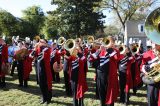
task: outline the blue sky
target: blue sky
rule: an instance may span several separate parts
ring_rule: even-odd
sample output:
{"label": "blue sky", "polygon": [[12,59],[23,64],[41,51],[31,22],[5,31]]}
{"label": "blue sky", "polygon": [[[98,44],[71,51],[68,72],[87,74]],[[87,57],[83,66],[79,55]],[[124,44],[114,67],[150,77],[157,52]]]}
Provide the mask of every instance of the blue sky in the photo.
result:
{"label": "blue sky", "polygon": [[[45,12],[49,10],[53,10],[57,7],[55,6],[50,4],[51,0],[0,0],[0,8],[4,9],[11,13],[12,14],[17,17],[21,17],[22,16],[22,12],[20,12],[30,6],[35,5],[36,5],[40,6],[43,10]],[[109,14],[107,11],[103,11],[104,15],[108,15],[107,16],[105,20],[108,24],[108,21],[112,21],[111,20],[113,17],[110,12]],[[154,6],[154,9],[156,6],[160,6],[158,5]],[[159,1],[160,3],[160,0],[158,0]]]}
{"label": "blue sky", "polygon": [[[0,8],[4,9],[11,13],[12,14],[17,17],[21,17],[23,15],[21,11],[26,9],[28,7],[33,5],[37,5],[41,7],[43,10],[45,12],[49,10],[53,10],[57,7],[55,6],[50,4],[51,0],[0,0]],[[113,16],[109,16],[104,20],[107,20],[111,18]],[[102,12],[106,15],[109,13],[106,11]]]}

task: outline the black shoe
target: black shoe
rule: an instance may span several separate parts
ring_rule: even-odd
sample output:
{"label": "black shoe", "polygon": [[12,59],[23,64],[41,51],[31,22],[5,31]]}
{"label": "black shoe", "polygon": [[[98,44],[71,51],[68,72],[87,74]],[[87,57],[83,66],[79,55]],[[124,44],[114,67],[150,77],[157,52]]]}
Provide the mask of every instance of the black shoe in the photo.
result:
{"label": "black shoe", "polygon": [[6,87],[6,83],[0,83],[0,87],[2,88]]}
{"label": "black shoe", "polygon": [[6,87],[6,83],[4,82],[1,84],[2,88]]}
{"label": "black shoe", "polygon": [[119,102],[123,104],[125,103],[125,100],[120,100]]}
{"label": "black shoe", "polygon": [[27,88],[28,86],[28,84],[24,84],[24,88]]}
{"label": "black shoe", "polygon": [[40,104],[43,104],[47,101],[41,101]]}
{"label": "black shoe", "polygon": [[51,102],[52,101],[47,101],[46,104],[50,104]]}
{"label": "black shoe", "polygon": [[19,84],[18,87],[23,87],[23,85],[21,84]]}

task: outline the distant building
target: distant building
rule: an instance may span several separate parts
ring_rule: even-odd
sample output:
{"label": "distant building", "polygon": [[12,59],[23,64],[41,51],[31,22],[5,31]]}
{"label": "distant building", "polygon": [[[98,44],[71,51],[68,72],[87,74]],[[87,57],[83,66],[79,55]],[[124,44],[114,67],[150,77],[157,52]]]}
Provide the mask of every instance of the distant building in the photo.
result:
{"label": "distant building", "polygon": [[129,43],[129,39],[132,38],[132,41],[136,42],[140,42],[138,41],[141,40],[141,44],[143,44],[143,47],[146,47],[146,44],[147,38],[144,31],[144,22],[146,21],[142,20],[139,20],[141,21],[127,21],[126,24],[125,33],[124,38],[124,42],[127,46]]}

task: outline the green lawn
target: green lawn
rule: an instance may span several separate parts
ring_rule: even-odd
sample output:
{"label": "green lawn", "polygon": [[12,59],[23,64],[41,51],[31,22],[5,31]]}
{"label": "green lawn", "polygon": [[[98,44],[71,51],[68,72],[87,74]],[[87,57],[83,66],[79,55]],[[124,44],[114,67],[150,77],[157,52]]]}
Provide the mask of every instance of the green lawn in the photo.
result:
{"label": "green lawn", "polygon": [[[6,88],[0,89],[0,106],[44,106],[39,103],[41,98],[41,95],[39,87],[36,83],[36,79],[35,75],[34,70],[33,70],[30,77],[30,81],[28,82],[29,86],[28,88],[19,88],[18,85],[17,75],[16,71],[13,77],[7,76],[6,80],[7,84]],[[55,82],[53,85],[53,94],[52,103],[47,106],[72,106],[72,98],[70,97],[65,97],[63,74],[61,71],[61,82],[57,84]],[[100,105],[99,101],[95,99],[95,84],[93,80],[94,74],[94,70],[90,69],[88,73],[87,74],[87,80],[89,88],[88,92],[85,94],[85,98],[84,100],[85,106],[100,106]],[[146,106],[146,93],[145,89],[147,89],[143,87],[138,91],[137,96],[131,96],[130,99],[131,106]],[[123,106],[123,105],[118,103],[118,99],[117,102],[115,106]]]}

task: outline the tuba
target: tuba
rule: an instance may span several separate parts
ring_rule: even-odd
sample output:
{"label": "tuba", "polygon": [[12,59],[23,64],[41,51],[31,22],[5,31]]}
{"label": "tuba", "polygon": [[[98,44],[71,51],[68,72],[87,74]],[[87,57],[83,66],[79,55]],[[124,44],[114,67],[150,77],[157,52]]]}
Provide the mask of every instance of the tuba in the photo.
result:
{"label": "tuba", "polygon": [[87,41],[88,44],[90,44],[94,42],[94,37],[92,36],[88,36]]}
{"label": "tuba", "polygon": [[35,41],[36,39],[36,42],[39,42],[40,38],[41,39],[39,35],[36,35],[34,38]]}
{"label": "tuba", "polygon": [[126,50],[126,49],[125,45],[121,44],[118,46],[118,50],[120,51],[120,54],[124,54]]}
{"label": "tuba", "polygon": [[76,44],[74,39],[68,39],[64,44],[64,48],[68,51],[69,51],[71,55],[77,55],[77,52],[75,51],[76,49]]}
{"label": "tuba", "polygon": [[[146,36],[156,44],[156,52],[157,50],[159,54],[160,49],[159,44],[160,46],[160,7],[156,9],[149,14],[145,22],[145,30]],[[154,84],[158,82],[160,82],[160,62],[157,62],[157,64],[153,64],[155,65],[151,68],[150,72],[142,78],[143,82],[147,84]],[[158,57],[159,55],[158,53]],[[159,61],[159,58],[158,59]]]}
{"label": "tuba", "polygon": [[136,54],[139,53],[140,47],[137,43],[135,43],[131,44],[131,47],[130,47],[132,54]]}
{"label": "tuba", "polygon": [[103,45],[108,48],[112,46],[112,41],[111,37],[104,37],[102,41],[102,45]]}
{"label": "tuba", "polygon": [[63,45],[65,43],[66,39],[64,37],[60,37],[57,42],[58,45]]}

